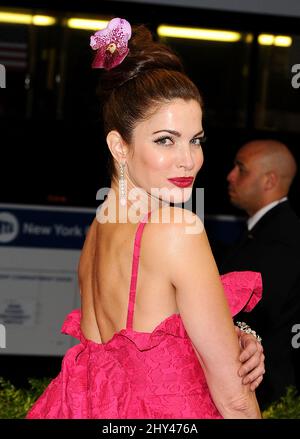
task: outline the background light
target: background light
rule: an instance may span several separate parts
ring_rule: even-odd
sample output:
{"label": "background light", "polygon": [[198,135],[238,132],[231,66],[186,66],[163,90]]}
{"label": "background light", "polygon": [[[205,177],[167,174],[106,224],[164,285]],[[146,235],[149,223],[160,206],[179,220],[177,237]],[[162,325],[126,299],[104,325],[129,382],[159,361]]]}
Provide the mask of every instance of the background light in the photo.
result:
{"label": "background light", "polygon": [[227,42],[235,42],[241,40],[241,34],[237,32],[217,30],[194,28],[179,27],[175,26],[160,25],[157,30],[158,35],[162,37],[167,37],[184,38],[204,40],[212,41]]}
{"label": "background light", "polygon": [[52,25],[56,23],[56,21],[55,17],[40,15],[23,14],[19,13],[7,12],[1,12],[0,10],[0,22],[5,23],[17,24],[21,24],[32,25],[30,24],[41,26],[48,26]]}
{"label": "background light", "polygon": [[34,25],[43,26],[50,26],[55,24],[56,23],[56,19],[54,17],[48,16],[39,15],[36,15],[32,16],[32,22]]}
{"label": "background light", "polygon": [[107,20],[94,20],[78,18],[69,18],[67,21],[67,26],[70,28],[88,30],[99,30],[103,29],[107,26],[108,22]]}
{"label": "background light", "polygon": [[275,38],[274,45],[284,47],[288,47],[292,45],[292,38],[288,36],[276,36]]}
{"label": "background light", "polygon": [[282,47],[288,47],[292,45],[292,38],[288,36],[283,36],[279,35],[277,36],[269,34],[260,34],[258,37],[258,43],[261,45],[267,45],[271,46],[272,45]]}
{"label": "background light", "polygon": [[6,12],[0,12],[0,22],[8,23],[25,24],[31,24],[32,20],[32,16],[29,14],[22,14]]}

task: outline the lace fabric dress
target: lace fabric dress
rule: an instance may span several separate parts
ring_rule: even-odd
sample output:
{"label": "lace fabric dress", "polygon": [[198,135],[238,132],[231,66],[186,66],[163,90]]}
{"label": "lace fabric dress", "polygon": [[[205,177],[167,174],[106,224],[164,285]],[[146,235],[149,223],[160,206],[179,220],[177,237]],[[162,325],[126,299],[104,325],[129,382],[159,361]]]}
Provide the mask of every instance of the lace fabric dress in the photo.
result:
{"label": "lace fabric dress", "polygon": [[[204,374],[191,342],[179,314],[174,314],[165,319],[150,333],[132,330],[141,238],[147,217],[139,223],[135,236],[128,310],[126,327],[118,332],[106,343],[97,343],[85,338],[80,327],[81,314],[79,309],[73,310],[66,318],[61,331],[78,339],[80,343],[69,349],[64,356],[60,373],[49,385],[27,414],[27,419],[47,418],[54,419],[102,418],[111,419],[141,418],[145,419],[222,418],[211,398]],[[262,290],[261,275],[255,272],[232,272],[221,277],[227,299],[233,316],[243,309],[249,312],[261,298]]]}

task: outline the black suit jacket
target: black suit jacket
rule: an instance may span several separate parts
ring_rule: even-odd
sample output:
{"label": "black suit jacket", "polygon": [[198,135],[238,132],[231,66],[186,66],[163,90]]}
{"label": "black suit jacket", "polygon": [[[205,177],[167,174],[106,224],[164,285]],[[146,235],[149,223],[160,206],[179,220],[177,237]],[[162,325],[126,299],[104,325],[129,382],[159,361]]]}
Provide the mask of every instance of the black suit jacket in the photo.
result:
{"label": "black suit jacket", "polygon": [[249,313],[240,313],[235,319],[245,321],[261,336],[266,358],[265,362],[266,370],[263,382],[257,391],[257,396],[262,408],[266,407],[271,401],[276,400],[285,393],[286,386],[297,384],[297,364],[300,349],[296,350],[292,345],[292,337],[296,334],[292,332],[293,325],[300,324],[300,221],[291,208],[289,202],[285,201],[279,204],[267,212],[256,224],[235,246],[224,259],[219,268],[221,273],[246,270],[258,271],[262,274],[263,288],[263,297],[256,307]]}

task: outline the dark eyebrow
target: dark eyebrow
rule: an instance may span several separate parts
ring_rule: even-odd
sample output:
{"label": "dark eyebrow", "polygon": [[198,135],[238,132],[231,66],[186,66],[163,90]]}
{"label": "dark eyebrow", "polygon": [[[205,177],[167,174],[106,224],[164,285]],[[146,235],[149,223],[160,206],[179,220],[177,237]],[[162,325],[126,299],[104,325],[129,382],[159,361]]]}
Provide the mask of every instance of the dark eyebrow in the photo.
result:
{"label": "dark eyebrow", "polygon": [[[179,137],[182,135],[177,131],[165,129],[163,130],[161,130],[153,132],[153,134],[156,134],[162,132],[167,132],[176,136]],[[204,133],[204,130],[202,130],[200,131],[193,136],[193,138],[200,135]]]}
{"label": "dark eyebrow", "polygon": [[236,160],[235,159],[234,163],[239,166],[245,168],[245,167],[244,163],[240,162],[242,161]]}

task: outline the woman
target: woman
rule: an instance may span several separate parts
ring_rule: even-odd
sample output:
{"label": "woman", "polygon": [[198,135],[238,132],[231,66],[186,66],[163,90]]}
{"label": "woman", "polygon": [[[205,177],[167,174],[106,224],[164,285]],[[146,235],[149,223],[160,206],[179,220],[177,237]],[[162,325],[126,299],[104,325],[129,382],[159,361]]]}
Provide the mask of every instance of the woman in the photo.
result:
{"label": "woman", "polygon": [[251,335],[239,336],[244,349],[242,354],[231,316],[244,308],[251,309],[261,296],[261,282],[259,273],[230,274],[223,277],[223,287],[200,219],[190,211],[173,207],[169,204],[183,202],[190,197],[194,180],[203,163],[202,143],[204,134],[202,124],[202,100],[196,87],[183,72],[179,59],[167,48],[152,41],[150,32],[142,26],[135,29],[132,37],[129,23],[121,19],[113,19],[105,30],[96,33],[90,42],[97,52],[93,66],[105,69],[101,81],[105,133],[112,160],[112,177],[111,188],[88,233],[80,259],[79,276],[82,303],[81,311],[75,310],[66,319],[62,331],[80,339],[81,343],[68,350],[64,358],[61,371],[34,405],[27,417],[34,418],[260,418],[260,413],[253,390],[261,382],[263,371],[263,352]]}

